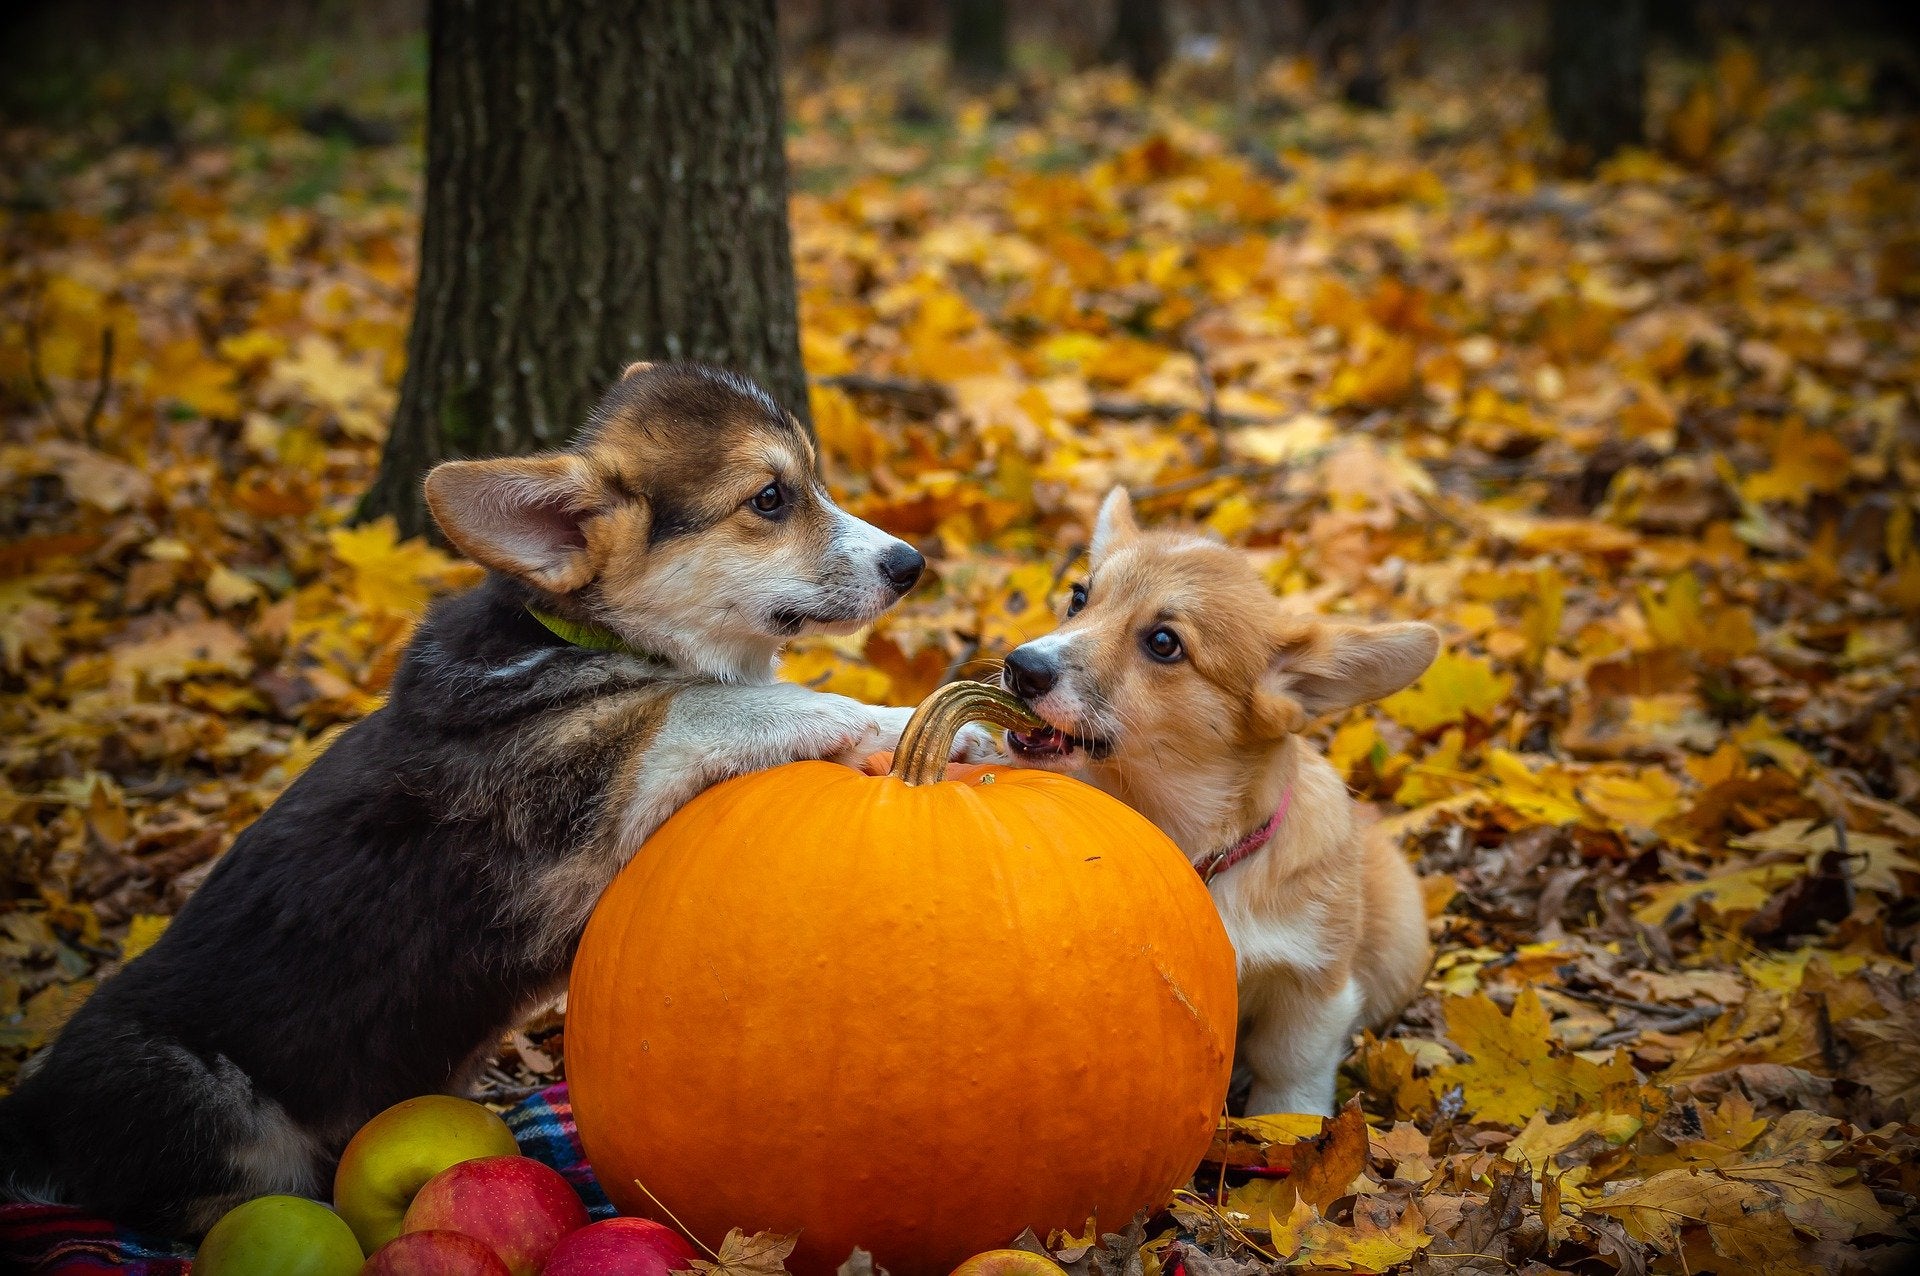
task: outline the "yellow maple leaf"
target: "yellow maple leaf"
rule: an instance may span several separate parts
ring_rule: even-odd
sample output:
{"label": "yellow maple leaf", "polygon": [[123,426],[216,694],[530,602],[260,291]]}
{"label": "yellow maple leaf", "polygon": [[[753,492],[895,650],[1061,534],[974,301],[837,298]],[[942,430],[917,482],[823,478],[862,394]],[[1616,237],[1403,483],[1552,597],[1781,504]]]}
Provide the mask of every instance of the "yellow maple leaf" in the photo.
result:
{"label": "yellow maple leaf", "polygon": [[1406,768],[1403,779],[1393,795],[1394,801],[1402,806],[1413,807],[1445,799],[1470,786],[1473,778],[1463,770],[1462,758],[1465,742],[1463,730],[1451,726],[1443,733],[1439,742],[1429,754]]}
{"label": "yellow maple leaf", "polygon": [[1438,1086],[1460,1085],[1467,1110],[1479,1120],[1521,1126],[1538,1113],[1574,1105],[1604,1111],[1638,1111],[1637,1078],[1624,1053],[1618,1052],[1603,1066],[1571,1054],[1556,1054],[1551,1041],[1550,1020],[1537,994],[1529,987],[1521,991],[1509,1016],[1484,994],[1448,999],[1444,1006],[1448,1037],[1469,1056],[1467,1062],[1443,1067],[1433,1077]]}
{"label": "yellow maple leaf", "polygon": [[1650,926],[1660,926],[1678,909],[1696,898],[1707,897],[1717,914],[1750,913],[1760,908],[1774,891],[1804,871],[1803,865],[1775,863],[1753,866],[1742,863],[1698,880],[1670,882],[1649,887],[1642,902],[1634,911],[1635,918]]}
{"label": "yellow maple leaf", "polygon": [[986,651],[1003,652],[1051,632],[1058,622],[1048,594],[1055,584],[1053,569],[1045,564],[1025,564],[1007,573],[1000,587],[982,610],[980,622],[981,646]]}
{"label": "yellow maple leaf", "polygon": [[375,614],[407,617],[421,614],[437,590],[477,576],[478,570],[458,562],[420,538],[399,542],[392,517],[384,517],[355,528],[335,528],[327,534],[334,555],[351,570],[351,592],[362,608]]}
{"label": "yellow maple leaf", "polygon": [[253,670],[246,637],[225,622],[207,620],[175,626],[147,639],[121,646],[113,652],[113,678],[127,687],[140,682],[150,686],[180,682],[193,677],[226,675],[240,678]]}
{"label": "yellow maple leaf", "polygon": [[1697,165],[1705,161],[1713,148],[1717,126],[1715,103],[1711,90],[1704,84],[1695,84],[1669,118],[1666,127],[1668,144],[1677,157],[1688,163]]}
{"label": "yellow maple leaf", "polygon": [[242,413],[236,390],[237,374],[232,366],[209,355],[198,340],[189,337],[159,345],[152,353],[150,392],[157,398],[174,401],[201,415],[222,418],[236,418]]}
{"label": "yellow maple leaf", "polygon": [[1751,653],[1758,645],[1752,613],[1744,607],[1723,605],[1707,608],[1699,580],[1692,572],[1682,572],[1668,579],[1659,597],[1644,585],[1640,590],[1640,602],[1649,635],[1660,645],[1693,652],[1719,664]]}
{"label": "yellow maple leaf", "polygon": [[171,919],[166,915],[136,914],[130,921],[127,935],[122,944],[121,955],[123,961],[130,961],[152,947],[165,931]]}
{"label": "yellow maple leaf", "polygon": [[376,442],[384,439],[395,396],[370,360],[348,360],[333,341],[312,333],[299,341],[292,354],[277,360],[272,366],[270,380],[275,389],[330,411],[344,432],[354,437]]}
{"label": "yellow maple leaf", "polygon": [[1543,1170],[1550,1169],[1553,1158],[1590,1139],[1597,1139],[1606,1147],[1617,1147],[1633,1137],[1643,1126],[1642,1118],[1627,1114],[1588,1113],[1563,1122],[1551,1122],[1543,1111],[1536,1111],[1521,1132],[1501,1153],[1506,1160],[1529,1166],[1536,1176]]}
{"label": "yellow maple leaf", "polygon": [[811,643],[790,651],[782,658],[779,673],[782,679],[818,690],[844,695],[868,703],[885,703],[893,687],[891,678],[880,670],[847,656],[828,643]]}
{"label": "yellow maple leaf", "polygon": [[860,412],[850,396],[836,387],[815,385],[810,391],[810,405],[813,422],[823,450],[831,457],[859,472],[869,471],[884,451],[884,441]]}
{"label": "yellow maple leaf", "polygon": [[1381,707],[1390,717],[1413,730],[1424,732],[1463,721],[1469,715],[1486,721],[1511,692],[1514,680],[1511,675],[1498,673],[1486,659],[1469,653],[1445,650],[1413,685],[1382,700]]}
{"label": "yellow maple leaf", "polygon": [[1507,750],[1495,748],[1487,751],[1487,770],[1498,784],[1491,795],[1499,803],[1520,814],[1542,822],[1558,825],[1581,823],[1586,820],[1586,812],[1576,793],[1574,777],[1564,768],[1548,764],[1536,773],[1518,756]]}
{"label": "yellow maple leaf", "polygon": [[1355,770],[1362,762],[1371,760],[1380,743],[1377,725],[1371,717],[1356,715],[1351,717],[1337,729],[1327,748],[1327,758],[1337,771],[1351,780]]}
{"label": "yellow maple leaf", "polygon": [[1537,667],[1558,641],[1564,615],[1566,586],[1563,576],[1552,565],[1542,565],[1533,574],[1534,588],[1528,599],[1521,630],[1529,665]]}
{"label": "yellow maple leaf", "polygon": [[1285,1218],[1274,1212],[1268,1221],[1274,1253],[1293,1266],[1344,1271],[1385,1272],[1407,1261],[1433,1241],[1417,1202],[1409,1200],[1398,1219],[1386,1224],[1370,1211],[1356,1207],[1353,1227],[1342,1226],[1325,1219],[1309,1204],[1295,1196]]}
{"label": "yellow maple leaf", "polygon": [[1634,832],[1651,833],[1683,809],[1685,794],[1676,780],[1665,770],[1649,767],[1629,772],[1613,770],[1597,770],[1582,777],[1578,785],[1579,796],[1584,804],[1616,827]]}
{"label": "yellow maple leaf", "polygon": [[1814,820],[1802,818],[1786,821],[1757,833],[1730,841],[1738,849],[1758,851],[1788,851],[1802,855],[1811,869],[1825,853],[1843,850],[1849,862],[1847,872],[1856,886],[1893,896],[1903,893],[1897,873],[1920,874],[1920,862],[1904,852],[1896,839],[1879,833],[1847,832],[1843,847],[1840,835],[1830,822],[1816,828]]}
{"label": "yellow maple leaf", "polygon": [[1829,431],[1809,431],[1797,416],[1784,425],[1775,446],[1773,463],[1768,470],[1749,476],[1740,485],[1742,497],[1753,503],[1782,502],[1798,507],[1805,505],[1812,495],[1834,492],[1845,486],[1851,472],[1852,454],[1846,444]]}
{"label": "yellow maple leaf", "polygon": [[1243,493],[1232,493],[1218,503],[1205,520],[1206,524],[1224,540],[1231,542],[1239,541],[1253,525],[1256,517],[1256,510],[1251,500]]}
{"label": "yellow maple leaf", "polygon": [[11,1046],[35,1049],[52,1039],[92,993],[96,983],[89,978],[68,983],[53,983],[42,989],[27,1000],[16,1022],[0,1024],[0,1047]]}
{"label": "yellow maple leaf", "polygon": [[258,582],[224,565],[218,565],[210,573],[203,587],[208,599],[216,607],[224,610],[250,603],[263,596],[264,590]]}

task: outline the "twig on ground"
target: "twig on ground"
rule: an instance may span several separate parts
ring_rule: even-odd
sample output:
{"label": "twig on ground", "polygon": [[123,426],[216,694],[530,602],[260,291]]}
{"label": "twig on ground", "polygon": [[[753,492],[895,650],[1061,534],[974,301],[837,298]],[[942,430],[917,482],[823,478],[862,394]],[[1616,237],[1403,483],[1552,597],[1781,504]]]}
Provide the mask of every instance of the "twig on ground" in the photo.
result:
{"label": "twig on ground", "polygon": [[1664,1018],[1687,1018],[1704,1011],[1710,1018],[1723,1013],[1725,1008],[1711,1001],[1700,1006],[1673,1006],[1620,997],[1605,993],[1561,987],[1553,990],[1576,999]]}
{"label": "twig on ground", "polygon": [[[58,399],[45,377],[41,353],[39,327],[35,319],[26,320],[24,332],[30,383],[44,410],[61,433],[70,435],[75,432],[59,405]],[[95,391],[78,430],[79,435],[89,446],[97,442],[96,426],[110,390],[115,346],[114,330],[110,324],[101,330],[101,351]]]}
{"label": "twig on ground", "polygon": [[1596,1036],[1587,1048],[1602,1049],[1627,1043],[1638,1038],[1643,1031],[1670,1033],[1685,1031],[1709,1023],[1724,1013],[1724,1008],[1715,1003],[1687,1009],[1675,1017],[1662,1019],[1658,1022],[1638,1027],[1622,1027]]}
{"label": "twig on ground", "polygon": [[110,390],[115,347],[114,328],[110,325],[104,325],[101,334],[101,348],[97,386],[95,392],[81,423],[81,435],[90,446],[96,442],[96,427]]}
{"label": "twig on ground", "polygon": [[852,393],[870,394],[894,399],[905,409],[918,415],[932,416],[953,405],[952,396],[945,386],[937,382],[853,374],[839,374],[811,378],[814,384],[842,389]]}
{"label": "twig on ground", "polygon": [[1197,378],[1204,397],[1205,414],[1213,439],[1215,463],[1223,463],[1226,456],[1226,436],[1218,401],[1217,384],[1212,372],[1206,347],[1197,337],[1189,335],[1184,344],[1195,361]]}
{"label": "twig on ground", "polygon": [[[812,378],[814,384],[893,399],[907,410],[929,416],[953,405],[952,395],[943,384],[934,381],[855,374],[837,374]],[[1196,408],[1187,404],[1105,398],[1094,398],[1090,406],[1090,415],[1115,420],[1156,420],[1171,421],[1190,414],[1208,415],[1217,432],[1227,427],[1281,424],[1291,418],[1279,415],[1229,412],[1213,408]]]}
{"label": "twig on ground", "polygon": [[1262,465],[1240,464],[1218,466],[1213,469],[1161,484],[1130,490],[1130,498],[1136,502],[1145,502],[1205,486],[1216,481],[1235,478],[1252,479],[1279,472],[1284,469],[1284,465]]}
{"label": "twig on ground", "polygon": [[1064,554],[1052,577],[1048,591],[1049,597],[1060,585],[1062,581],[1082,555],[1088,551],[1088,546],[1084,544],[1073,544]]}

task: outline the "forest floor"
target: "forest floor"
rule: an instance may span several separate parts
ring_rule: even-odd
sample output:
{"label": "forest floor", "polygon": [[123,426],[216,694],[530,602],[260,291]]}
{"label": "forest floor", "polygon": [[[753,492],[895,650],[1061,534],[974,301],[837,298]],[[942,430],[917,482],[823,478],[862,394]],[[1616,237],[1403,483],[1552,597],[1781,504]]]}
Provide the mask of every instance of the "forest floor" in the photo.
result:
{"label": "forest floor", "polygon": [[[791,103],[792,209],[815,418],[844,504],[929,551],[929,583],[868,633],[798,647],[788,677],[899,704],[1053,626],[1097,500],[1124,482],[1149,520],[1193,519],[1256,555],[1274,588],[1310,609],[1438,624],[1445,651],[1414,688],[1328,725],[1320,737],[1359,797],[1400,828],[1424,876],[1440,956],[1426,993],[1388,1037],[1358,1046],[1342,1083],[1358,1102],[1334,1122],[1255,1118],[1224,1129],[1214,1153],[1234,1166],[1291,1166],[1288,1177],[1206,1172],[1173,1208],[1198,1276],[1285,1264],[1343,1269],[1819,1272],[1908,1261],[1920,1150],[1920,641],[1920,129],[1870,109],[1865,67],[1810,68],[1736,48],[1656,77],[1654,149],[1621,155],[1588,181],[1557,176],[1534,79],[1464,60],[1394,84],[1391,110],[1351,111],[1300,68],[1279,67],[1239,106],[1223,73],[1185,65],[1151,98],[1110,73],[1035,75],[989,99],[938,91],[931,51],[796,77]],[[417,64],[330,122],[270,73],[171,94],[146,116],[111,82],[91,115],[0,135],[1,768],[0,1087],[104,975],[153,940],[220,853],[339,728],[377,707],[415,617],[474,570],[380,525],[348,526],[396,398],[413,276],[420,163]],[[557,1074],[564,1021],[550,1014],[505,1042],[487,1081],[498,1098]],[[1057,1238],[1076,1270],[1125,1271],[1141,1235],[1101,1250]],[[1174,1253],[1149,1243],[1144,1276]]]}

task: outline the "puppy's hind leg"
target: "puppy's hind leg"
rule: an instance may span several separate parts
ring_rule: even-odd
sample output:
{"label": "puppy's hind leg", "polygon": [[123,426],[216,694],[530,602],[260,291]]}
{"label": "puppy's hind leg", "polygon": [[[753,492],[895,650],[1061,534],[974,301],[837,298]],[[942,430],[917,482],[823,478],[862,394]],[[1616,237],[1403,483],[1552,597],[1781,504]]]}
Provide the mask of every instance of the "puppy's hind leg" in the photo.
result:
{"label": "puppy's hind leg", "polygon": [[0,1107],[7,1135],[0,1139],[0,1199],[27,1199],[71,1205],[139,1229],[176,1237],[202,1233],[231,1206],[254,1196],[275,1193],[316,1195],[323,1186],[325,1160],[312,1137],[295,1125],[278,1104],[260,1094],[244,1071],[220,1054],[204,1054],[113,1015],[111,983],[81,1010],[46,1060]]}
{"label": "puppy's hind leg", "polygon": [[1349,1041],[1362,1006],[1362,993],[1351,979],[1330,997],[1320,997],[1299,988],[1273,997],[1244,1027],[1239,1042],[1240,1055],[1254,1073],[1247,1114],[1298,1113],[1328,1116],[1333,1115],[1337,1071],[1348,1050]]}

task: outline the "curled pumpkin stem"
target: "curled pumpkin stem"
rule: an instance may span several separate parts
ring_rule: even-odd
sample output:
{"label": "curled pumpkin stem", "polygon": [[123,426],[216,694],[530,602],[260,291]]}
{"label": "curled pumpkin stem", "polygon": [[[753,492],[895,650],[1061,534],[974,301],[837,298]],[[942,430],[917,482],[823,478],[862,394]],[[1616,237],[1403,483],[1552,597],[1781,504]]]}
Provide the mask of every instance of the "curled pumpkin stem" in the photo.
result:
{"label": "curled pumpkin stem", "polygon": [[941,781],[955,740],[962,728],[970,722],[987,722],[1006,728],[1034,729],[1046,724],[1019,699],[1004,689],[978,681],[957,681],[937,689],[917,707],[901,735],[889,773],[912,787]]}

